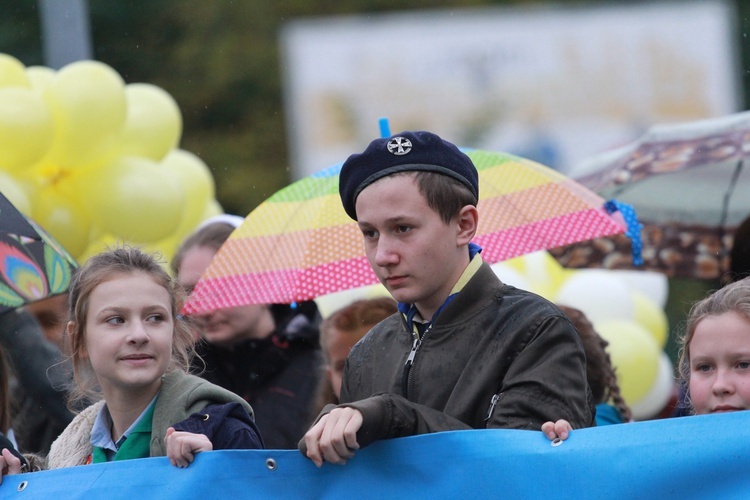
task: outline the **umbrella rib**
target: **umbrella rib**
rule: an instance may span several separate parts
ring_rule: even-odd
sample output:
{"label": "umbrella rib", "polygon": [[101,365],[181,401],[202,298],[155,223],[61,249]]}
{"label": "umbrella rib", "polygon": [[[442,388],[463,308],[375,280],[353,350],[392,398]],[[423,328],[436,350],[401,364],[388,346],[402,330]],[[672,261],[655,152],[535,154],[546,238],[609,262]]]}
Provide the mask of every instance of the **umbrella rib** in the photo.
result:
{"label": "umbrella rib", "polygon": [[738,161],[729,184],[723,198],[722,211],[719,228],[720,241],[722,241],[725,235],[725,227],[728,216],[730,199],[737,184],[740,175],[744,165],[744,159],[740,158]]}

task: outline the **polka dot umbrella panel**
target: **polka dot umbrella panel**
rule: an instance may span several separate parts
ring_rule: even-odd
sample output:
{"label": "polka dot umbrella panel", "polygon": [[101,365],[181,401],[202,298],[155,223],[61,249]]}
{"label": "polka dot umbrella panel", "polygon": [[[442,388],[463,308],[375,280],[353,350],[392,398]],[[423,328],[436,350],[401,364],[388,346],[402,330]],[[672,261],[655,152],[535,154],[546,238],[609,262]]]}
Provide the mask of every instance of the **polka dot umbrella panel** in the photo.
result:
{"label": "polka dot umbrella panel", "polygon": [[[378,283],[366,259],[362,235],[356,223],[346,215],[338,194],[340,163],[292,184],[276,193],[251,212],[220,249],[196,285],[183,310],[184,314],[196,314],[224,308],[250,304],[281,303],[309,300],[325,294]],[[479,174],[479,228],[473,241],[481,246],[483,260],[493,263],[539,250],[548,249],[601,236],[623,233],[626,225],[605,211],[603,199],[574,181],[543,165],[506,153],[464,149],[474,162]]]}

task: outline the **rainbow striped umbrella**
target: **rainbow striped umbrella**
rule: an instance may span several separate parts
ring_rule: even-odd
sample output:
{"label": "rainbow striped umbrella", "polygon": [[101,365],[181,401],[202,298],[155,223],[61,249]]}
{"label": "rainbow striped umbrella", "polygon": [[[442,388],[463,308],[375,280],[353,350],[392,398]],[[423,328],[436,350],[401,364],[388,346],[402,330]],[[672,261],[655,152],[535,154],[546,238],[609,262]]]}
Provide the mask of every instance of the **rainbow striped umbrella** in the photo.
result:
{"label": "rainbow striped umbrella", "polygon": [[[377,283],[377,279],[366,258],[362,234],[357,225],[344,212],[338,191],[341,163],[292,184],[276,193],[252,211],[219,250],[195,287],[183,310],[185,314],[203,313],[224,308],[250,304],[285,303],[308,300],[330,293]],[[482,258],[492,263],[540,250],[625,231],[625,225],[604,211],[604,200],[574,181],[543,165],[505,153],[476,150],[464,150],[471,158],[479,173],[480,191],[478,232],[473,241],[483,247]]]}

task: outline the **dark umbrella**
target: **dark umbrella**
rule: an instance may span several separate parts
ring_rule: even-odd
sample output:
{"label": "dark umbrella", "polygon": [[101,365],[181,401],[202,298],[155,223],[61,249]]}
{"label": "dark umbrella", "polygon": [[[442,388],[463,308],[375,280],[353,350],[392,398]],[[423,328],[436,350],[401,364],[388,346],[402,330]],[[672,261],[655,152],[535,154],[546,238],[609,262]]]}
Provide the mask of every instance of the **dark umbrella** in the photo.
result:
{"label": "dark umbrella", "polygon": [[57,242],[35,223],[21,214],[1,192],[0,195],[0,315],[25,304],[66,292],[69,286],[73,271],[77,266],[76,262]]}

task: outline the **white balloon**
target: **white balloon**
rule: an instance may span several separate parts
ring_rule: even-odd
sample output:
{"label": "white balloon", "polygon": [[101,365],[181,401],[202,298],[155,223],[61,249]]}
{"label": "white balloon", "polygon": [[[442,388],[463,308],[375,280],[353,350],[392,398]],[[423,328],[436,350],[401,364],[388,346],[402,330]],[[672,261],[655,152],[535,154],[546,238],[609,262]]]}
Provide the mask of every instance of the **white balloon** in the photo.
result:
{"label": "white balloon", "polygon": [[504,283],[524,290],[530,290],[530,284],[527,278],[517,271],[509,266],[502,263],[492,264],[491,267],[500,280]]}
{"label": "white balloon", "polygon": [[555,299],[556,303],[581,310],[592,323],[602,322],[617,319],[632,320],[634,315],[634,303],[628,286],[618,275],[609,270],[589,269],[583,269],[572,274],[561,286]]}
{"label": "white balloon", "polygon": [[676,382],[672,363],[668,355],[662,351],[659,361],[659,370],[654,384],[651,389],[644,397],[634,404],[630,404],[634,420],[646,420],[654,418],[663,410],[669,401]]}
{"label": "white balloon", "polygon": [[667,301],[669,290],[668,278],[662,273],[651,271],[625,270],[611,270],[632,289],[630,290],[641,292],[649,298],[656,304],[663,309]]}
{"label": "white balloon", "polygon": [[538,251],[521,256],[525,265],[524,268],[528,281],[533,282],[544,283],[550,280],[550,274],[551,266],[561,267],[547,251]]}

